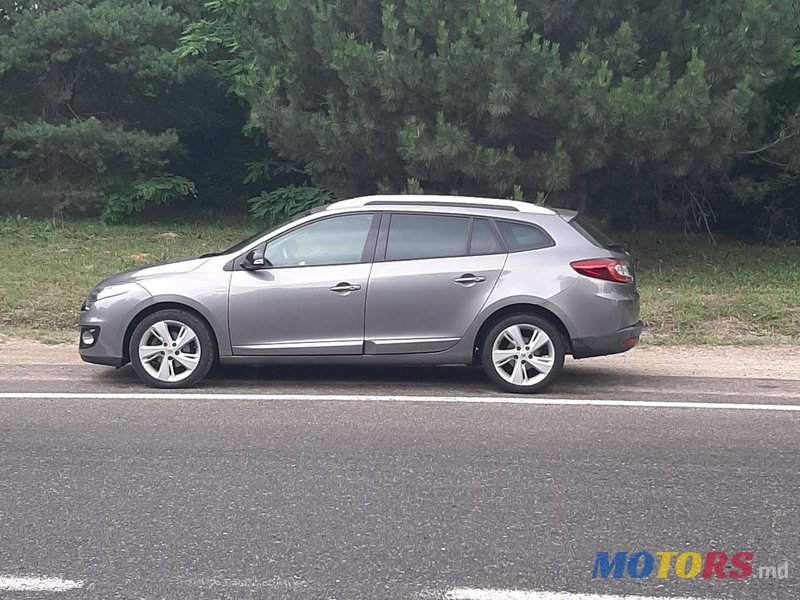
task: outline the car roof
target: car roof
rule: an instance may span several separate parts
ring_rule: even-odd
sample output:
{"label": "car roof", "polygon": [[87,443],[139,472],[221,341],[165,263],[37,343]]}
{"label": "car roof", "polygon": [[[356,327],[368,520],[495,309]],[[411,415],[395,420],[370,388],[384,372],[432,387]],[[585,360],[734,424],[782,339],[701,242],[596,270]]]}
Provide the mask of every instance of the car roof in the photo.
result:
{"label": "car roof", "polygon": [[405,194],[403,195],[374,195],[354,198],[333,203],[326,206],[324,210],[350,209],[364,207],[398,208],[406,210],[416,207],[424,208],[439,207],[496,210],[545,215],[556,215],[555,211],[542,206],[520,201],[501,199],[473,197],[450,195],[423,195]]}

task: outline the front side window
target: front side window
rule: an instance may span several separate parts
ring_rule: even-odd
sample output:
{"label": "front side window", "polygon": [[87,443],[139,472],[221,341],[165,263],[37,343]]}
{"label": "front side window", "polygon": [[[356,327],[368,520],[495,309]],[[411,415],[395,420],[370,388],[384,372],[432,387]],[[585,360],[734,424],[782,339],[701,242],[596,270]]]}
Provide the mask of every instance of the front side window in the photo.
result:
{"label": "front side window", "polygon": [[396,214],[391,217],[386,252],[386,261],[466,256],[468,250],[468,238],[470,219],[466,217],[457,217],[433,215],[418,215]]}
{"label": "front side window", "polygon": [[553,241],[544,231],[539,228],[534,226],[516,222],[502,221],[496,221],[496,224],[505,243],[511,252],[529,250],[548,247],[553,245]]}
{"label": "front side window", "polygon": [[352,264],[361,262],[374,218],[372,214],[342,215],[341,216],[319,220],[297,228],[267,243],[265,257],[274,267],[318,266],[323,265]]}

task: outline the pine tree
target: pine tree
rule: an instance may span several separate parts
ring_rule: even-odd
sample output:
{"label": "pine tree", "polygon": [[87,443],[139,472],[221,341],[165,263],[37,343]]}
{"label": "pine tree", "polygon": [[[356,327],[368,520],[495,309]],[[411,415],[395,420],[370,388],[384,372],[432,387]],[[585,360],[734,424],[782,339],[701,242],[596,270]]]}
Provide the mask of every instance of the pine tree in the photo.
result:
{"label": "pine tree", "polygon": [[188,129],[189,122],[198,118],[187,92],[198,80],[213,81],[213,76],[181,61],[174,52],[185,20],[170,7],[142,0],[119,1],[47,0],[34,3],[7,2],[0,7],[0,132],[0,175],[5,182],[37,184],[55,210],[69,205],[104,209],[108,219],[142,207],[147,201],[166,201],[193,193],[195,187],[187,179],[170,174],[167,166],[184,152],[176,128]]}
{"label": "pine tree", "polygon": [[251,104],[251,126],[262,129],[283,157],[305,164],[318,182],[341,194],[404,190],[411,180],[429,192],[454,192],[508,196],[521,190],[528,199],[538,195],[570,204],[604,201],[610,189],[627,197],[611,200],[621,211],[637,204],[652,208],[656,191],[666,196],[693,189],[727,173],[738,152],[764,136],[763,90],[787,74],[790,36],[797,10],[792,0],[600,0],[590,3],[580,0],[400,0],[379,2],[363,0],[212,0],[206,20],[186,37],[190,53],[218,45],[228,52],[222,63],[235,82],[232,86]]}

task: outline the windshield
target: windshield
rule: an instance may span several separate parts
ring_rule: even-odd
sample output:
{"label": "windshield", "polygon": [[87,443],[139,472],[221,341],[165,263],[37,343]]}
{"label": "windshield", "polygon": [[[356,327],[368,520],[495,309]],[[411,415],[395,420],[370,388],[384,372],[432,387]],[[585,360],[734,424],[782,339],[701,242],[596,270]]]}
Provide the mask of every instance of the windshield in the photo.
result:
{"label": "windshield", "polygon": [[219,253],[206,255],[203,256],[210,256],[236,253],[242,250],[257,240],[266,235],[283,227],[288,224],[315,212],[315,209],[311,209],[293,216],[265,230],[259,232],[239,242],[233,246]]}

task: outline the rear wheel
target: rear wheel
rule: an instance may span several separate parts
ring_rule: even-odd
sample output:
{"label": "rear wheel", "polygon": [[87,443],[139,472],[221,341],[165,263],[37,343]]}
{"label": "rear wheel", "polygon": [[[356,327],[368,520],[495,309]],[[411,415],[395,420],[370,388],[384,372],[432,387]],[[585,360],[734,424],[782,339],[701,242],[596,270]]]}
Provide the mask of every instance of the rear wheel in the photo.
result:
{"label": "rear wheel", "polygon": [[543,391],[558,377],[563,367],[565,352],[564,342],[558,330],[547,319],[531,314],[519,314],[507,317],[492,327],[482,345],[481,354],[484,370],[491,381],[505,391],[516,393],[534,393]]}
{"label": "rear wheel", "polygon": [[212,334],[208,326],[195,315],[187,311],[176,309],[167,309],[156,312],[142,320],[135,329],[130,340],[129,352],[133,368],[142,381],[152,387],[165,388],[184,388],[192,386],[203,378],[208,372],[214,360],[216,349]]}

